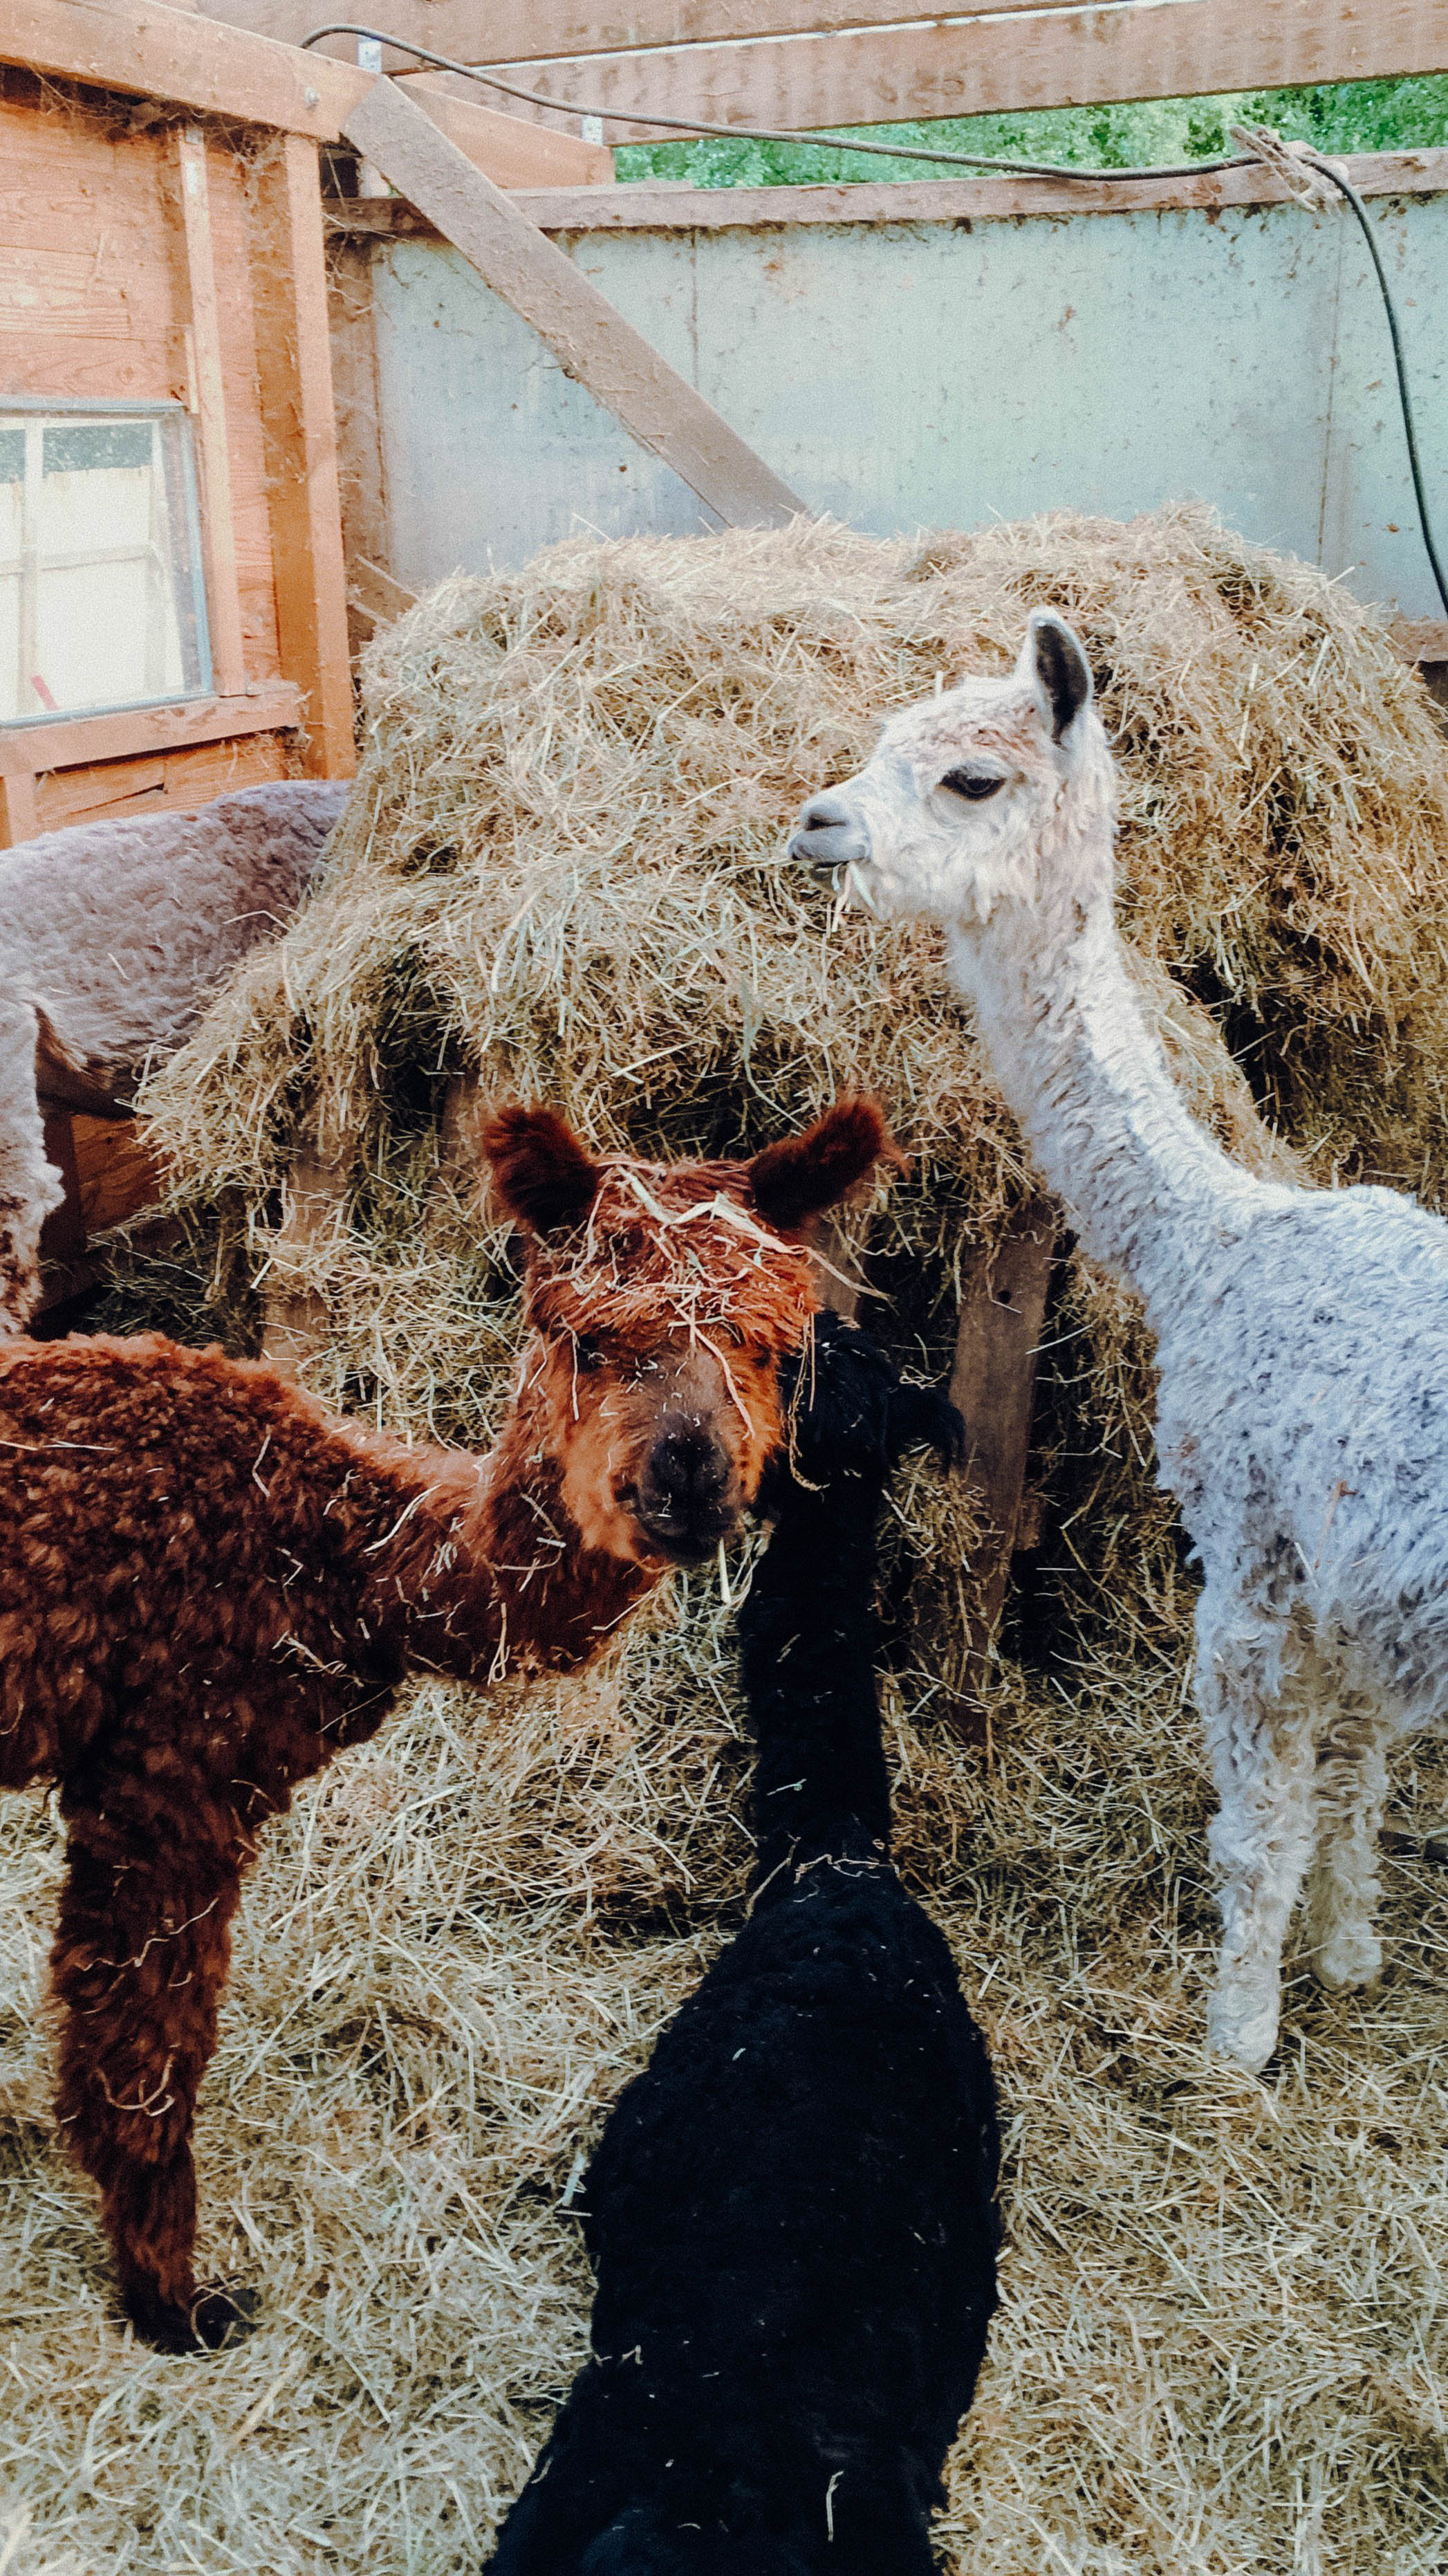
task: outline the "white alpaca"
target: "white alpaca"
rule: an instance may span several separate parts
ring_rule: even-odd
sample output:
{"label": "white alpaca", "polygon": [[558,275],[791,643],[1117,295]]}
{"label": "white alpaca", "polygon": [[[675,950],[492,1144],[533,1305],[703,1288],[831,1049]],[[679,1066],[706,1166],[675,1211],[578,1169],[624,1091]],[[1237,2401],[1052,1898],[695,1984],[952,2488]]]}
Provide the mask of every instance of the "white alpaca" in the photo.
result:
{"label": "white alpaca", "polygon": [[1141,1293],[1158,1348],[1161,1480],[1176,1496],[1206,1573],[1197,1615],[1196,1689],[1221,1802],[1210,1843],[1220,1880],[1224,1936],[1209,2028],[1214,2045],[1255,2071],[1277,2037],[1281,1947],[1294,1900],[1308,1875],[1308,1939],[1317,1975],[1329,1986],[1365,1984],[1378,1971],[1376,1846],[1391,1738],[1434,1719],[1448,1695],[1448,1225],[1382,1187],[1319,1193],[1249,1177],[1188,1116],[1133,992],[1112,916],[1116,779],[1079,642],[1058,618],[1037,613],[1010,678],[972,681],[892,720],[860,774],[806,807],[790,851],[818,869],[845,868],[882,916],[937,919],[1003,1090],[1090,1253]]}
{"label": "white alpaca", "polygon": [[63,1183],[43,1151],[43,1114],[49,1107],[79,1107],[103,1115],[126,1115],[120,1105],[150,1063],[179,1047],[227,973],[253,945],[279,932],[296,908],[349,792],[344,784],[309,780],[272,782],[224,796],[196,812],[164,812],[70,827],[0,854],[0,1339],[23,1332],[40,1294],[39,1245],[43,1219],[63,1198]]}

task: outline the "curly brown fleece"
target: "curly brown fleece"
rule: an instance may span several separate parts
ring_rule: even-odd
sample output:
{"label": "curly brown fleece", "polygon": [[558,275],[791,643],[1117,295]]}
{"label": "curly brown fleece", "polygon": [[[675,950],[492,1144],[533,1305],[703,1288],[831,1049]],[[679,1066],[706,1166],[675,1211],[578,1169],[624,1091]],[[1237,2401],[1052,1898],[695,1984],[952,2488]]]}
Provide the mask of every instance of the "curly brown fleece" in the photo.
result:
{"label": "curly brown fleece", "polygon": [[[0,1787],[56,1782],[70,1845],[51,1967],[63,2014],[58,2109],[80,2163],[99,2185],[128,2313],[140,2333],[170,2351],[218,2345],[240,2312],[224,2291],[197,2294],[191,2133],[198,2084],[213,2051],[233,1913],[260,1827],[339,1751],[376,1731],[407,1669],[428,1666],[484,1684],[508,1672],[579,1667],[664,1571],[665,1557],[620,1499],[640,1482],[639,1456],[658,1427],[636,1386],[614,1439],[600,1441],[594,1391],[644,1350],[668,1401],[670,1339],[684,1335],[662,1295],[637,1305],[652,1262],[675,1263],[673,1225],[687,1223],[696,1269],[720,1258],[739,1349],[709,1435],[729,1447],[740,1508],[752,1500],[779,1422],[772,1360],[802,1343],[814,1304],[809,1260],[768,1227],[774,1164],[593,1167],[592,1204],[547,1243],[529,1233],[528,1339],[509,1420],[488,1459],[418,1447],[335,1420],[264,1365],[179,1348],[156,1336],[0,1347]],[[878,1112],[851,1103],[799,1139],[788,1168],[795,1182],[818,1146],[818,1206],[867,1171],[884,1144]],[[501,1116],[488,1141],[505,1204],[530,1228],[529,1190],[574,1141],[545,1112]],[[625,1189],[617,1213],[627,1259],[609,1262],[607,1211],[630,1170],[659,1218],[653,1252],[637,1235],[638,1200]],[[585,1531],[570,1504],[579,1441],[610,1498]],[[579,1328],[591,1320],[608,1346],[585,1403],[570,1395]],[[562,1326],[554,1314],[571,1246],[593,1292]],[[735,1207],[736,1224],[700,1222],[716,1204]],[[738,1266],[741,1221],[751,1249],[744,1276]]]}

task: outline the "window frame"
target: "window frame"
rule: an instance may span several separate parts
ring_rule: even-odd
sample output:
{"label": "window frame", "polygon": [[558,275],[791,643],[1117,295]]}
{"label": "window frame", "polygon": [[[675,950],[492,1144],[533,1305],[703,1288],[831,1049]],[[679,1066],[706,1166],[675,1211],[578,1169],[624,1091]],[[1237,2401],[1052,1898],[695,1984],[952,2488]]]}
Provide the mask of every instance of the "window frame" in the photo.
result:
{"label": "window frame", "polygon": [[[197,457],[196,423],[187,404],[176,400],[0,394],[0,417],[27,417],[81,424],[90,419],[108,422],[174,420],[183,425],[177,444],[181,461],[182,497],[190,559],[190,585],[198,676],[193,688],[119,700],[93,701],[83,707],[40,709],[35,715],[0,716],[0,736],[30,735],[54,726],[88,724],[117,716],[204,703],[216,697]],[[95,549],[96,563],[106,560],[106,550]]]}

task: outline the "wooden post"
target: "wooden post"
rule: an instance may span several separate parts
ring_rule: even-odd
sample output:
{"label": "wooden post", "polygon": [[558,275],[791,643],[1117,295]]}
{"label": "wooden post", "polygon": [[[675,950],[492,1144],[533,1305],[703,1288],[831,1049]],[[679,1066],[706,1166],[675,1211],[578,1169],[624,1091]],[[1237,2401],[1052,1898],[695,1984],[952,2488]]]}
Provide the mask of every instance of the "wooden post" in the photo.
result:
{"label": "wooden post", "polygon": [[197,416],[208,615],[214,687],[218,695],[242,695],[246,684],[218,303],[213,254],[205,136],[198,126],[179,128],[175,140],[185,248],[193,406]]}
{"label": "wooden post", "polygon": [[727,526],[782,527],[805,506],[759,457],[508,198],[466,159],[410,98],[381,78],[342,124],[345,137],[459,250],[489,286],[527,320],[574,376],[610,409],[636,439],[668,464]]}
{"label": "wooden post", "polygon": [[12,769],[0,772],[0,849],[8,849],[37,836],[39,829],[35,773],[26,769]]}
{"label": "wooden post", "polygon": [[284,673],[301,690],[307,734],[306,767],[317,776],[346,778],[356,770],[323,236],[317,147],[301,135],[288,134],[277,139],[257,163],[252,255],[259,381],[262,401],[281,657]]}
{"label": "wooden post", "polygon": [[965,1419],[967,1439],[966,1475],[980,1503],[987,1534],[971,1568],[968,1655],[965,1685],[952,1710],[956,1724],[973,1741],[984,1736],[980,1686],[1005,1598],[1021,1517],[1032,1425],[1037,1358],[1058,1233],[1055,1202],[1037,1193],[1016,1208],[995,1245],[972,1265],[964,1285],[950,1395]]}
{"label": "wooden post", "polygon": [[300,1382],[309,1359],[330,1342],[333,1333],[327,1302],[305,1275],[310,1255],[338,1225],[349,1181],[349,1160],[343,1147],[332,1160],[315,1144],[298,1146],[288,1181],[285,1211],[265,1281],[262,1354],[287,1381]]}

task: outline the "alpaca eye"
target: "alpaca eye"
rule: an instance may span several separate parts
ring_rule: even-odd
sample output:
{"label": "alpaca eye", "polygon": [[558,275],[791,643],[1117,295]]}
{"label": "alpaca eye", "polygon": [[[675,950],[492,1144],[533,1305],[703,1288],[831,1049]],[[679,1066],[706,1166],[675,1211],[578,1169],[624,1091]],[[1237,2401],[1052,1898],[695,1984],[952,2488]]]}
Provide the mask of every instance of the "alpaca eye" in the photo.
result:
{"label": "alpaca eye", "polygon": [[586,1337],[574,1336],[574,1361],[577,1371],[582,1374],[596,1373],[604,1364],[604,1351],[599,1343]]}
{"label": "alpaca eye", "polygon": [[1005,785],[1004,775],[992,770],[963,766],[946,773],[939,783],[941,787],[967,801],[980,802],[994,795]]}

